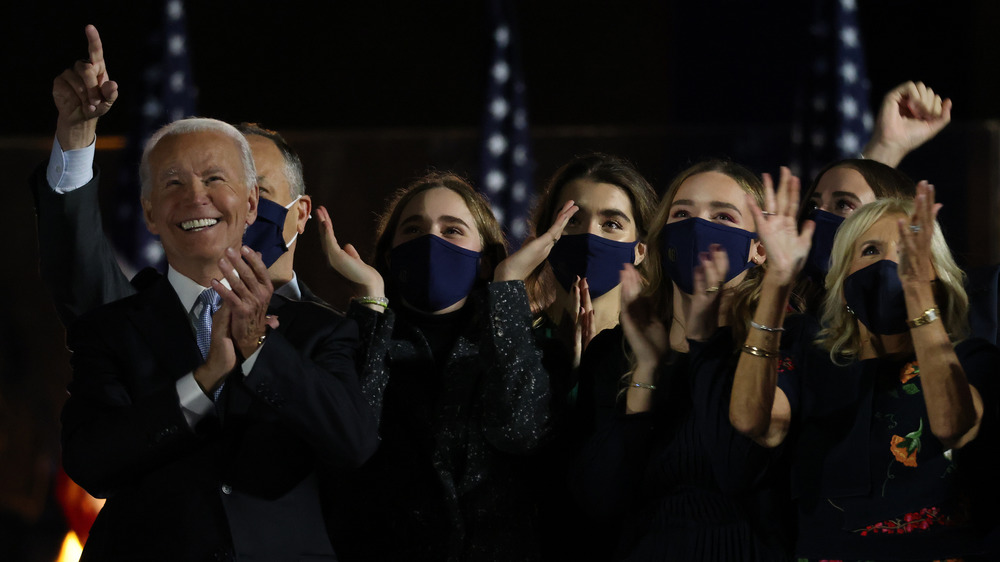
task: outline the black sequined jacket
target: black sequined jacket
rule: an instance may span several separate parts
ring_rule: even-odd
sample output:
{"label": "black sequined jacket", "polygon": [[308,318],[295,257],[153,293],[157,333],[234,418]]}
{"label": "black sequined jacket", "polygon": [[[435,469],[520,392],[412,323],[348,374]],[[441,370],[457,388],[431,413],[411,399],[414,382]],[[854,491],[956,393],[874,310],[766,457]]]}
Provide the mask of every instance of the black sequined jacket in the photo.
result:
{"label": "black sequined jacket", "polygon": [[359,324],[362,343],[359,356],[363,392],[380,420],[380,449],[344,493],[356,496],[349,504],[358,509],[338,523],[333,541],[342,560],[433,559],[437,560],[530,559],[537,557],[537,544],[533,537],[537,521],[537,503],[526,483],[532,477],[527,456],[543,442],[550,429],[550,382],[531,329],[531,314],[523,282],[492,283],[473,293],[461,316],[463,324],[447,357],[435,359],[427,337],[412,316],[387,310],[383,314],[353,303],[347,315]]}

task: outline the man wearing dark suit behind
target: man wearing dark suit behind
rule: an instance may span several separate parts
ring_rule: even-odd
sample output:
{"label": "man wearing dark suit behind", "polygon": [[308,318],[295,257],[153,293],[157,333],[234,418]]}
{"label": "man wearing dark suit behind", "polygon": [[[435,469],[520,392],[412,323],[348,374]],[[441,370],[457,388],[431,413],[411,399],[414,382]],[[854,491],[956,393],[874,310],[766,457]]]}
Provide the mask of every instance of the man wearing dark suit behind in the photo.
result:
{"label": "man wearing dark suit behind", "polygon": [[[94,495],[108,498],[86,545],[83,560],[335,559],[325,530],[316,489],[316,471],[331,466],[360,466],[376,448],[376,421],[361,395],[354,367],[357,327],[323,307],[272,296],[272,286],[260,256],[240,244],[245,227],[254,221],[257,205],[256,173],[247,140],[231,126],[214,120],[186,119],[165,126],[148,142],[141,164],[143,210],[149,230],[160,237],[169,266],[167,275],[153,280],[133,296],[96,309],[69,327],[67,341],[73,353],[73,378],[63,416],[64,467],[71,477]],[[221,305],[210,319],[210,332],[197,327],[206,319],[203,297],[212,289],[220,296]]]}
{"label": "man wearing dark suit behind", "polygon": [[[133,294],[136,290],[121,271],[102,232],[98,196],[99,175],[93,165],[97,121],[111,109],[118,96],[117,84],[109,79],[100,36],[95,27],[87,26],[89,61],[80,61],[53,80],[53,98],[59,115],[52,153],[48,162],[39,167],[30,182],[35,197],[43,279],[51,291],[63,322],[67,324],[84,313],[100,305]],[[292,299],[326,304],[297,277],[292,265],[298,237],[304,230],[313,205],[305,190],[301,160],[281,135],[252,123],[242,123],[236,126],[247,138],[254,156],[261,198],[285,208],[281,235],[288,248],[268,269],[276,294]]]}

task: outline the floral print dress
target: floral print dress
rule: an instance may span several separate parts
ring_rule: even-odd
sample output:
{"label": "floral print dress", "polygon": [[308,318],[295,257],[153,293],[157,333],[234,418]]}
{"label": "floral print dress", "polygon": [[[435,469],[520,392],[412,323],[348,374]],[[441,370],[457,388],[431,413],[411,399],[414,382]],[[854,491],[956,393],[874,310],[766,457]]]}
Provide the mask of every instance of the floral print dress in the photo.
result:
{"label": "floral print dress", "polygon": [[963,449],[946,449],[930,430],[919,364],[914,357],[857,361],[845,366],[834,365],[826,351],[812,345],[814,330],[804,329],[797,335],[807,344],[787,347],[779,367],[779,384],[792,405],[793,425],[787,442],[794,448],[791,482],[798,509],[798,538],[795,552],[801,559],[832,560],[947,560],[983,553],[985,536],[993,525],[987,506],[995,501],[996,487],[986,479],[993,458],[989,448],[994,439],[997,414],[994,388],[1000,351],[984,340],[968,340],[955,347],[968,379],[983,399],[985,412],[979,436]]}

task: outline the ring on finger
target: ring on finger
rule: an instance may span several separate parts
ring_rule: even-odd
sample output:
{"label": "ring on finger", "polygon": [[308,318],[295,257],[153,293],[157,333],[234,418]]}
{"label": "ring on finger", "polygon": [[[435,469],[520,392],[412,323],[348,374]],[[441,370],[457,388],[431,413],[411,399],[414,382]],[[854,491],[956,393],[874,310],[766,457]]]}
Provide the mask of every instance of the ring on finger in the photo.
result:
{"label": "ring on finger", "polygon": [[918,233],[922,231],[922,227],[919,225],[911,225],[910,224],[909,229],[912,233]]}
{"label": "ring on finger", "polygon": [[762,215],[767,216],[775,216],[779,213],[775,212],[767,211],[762,211]]}
{"label": "ring on finger", "polygon": [[705,293],[710,294],[715,293],[719,291],[720,287],[716,285],[717,286],[712,286],[705,289]]}

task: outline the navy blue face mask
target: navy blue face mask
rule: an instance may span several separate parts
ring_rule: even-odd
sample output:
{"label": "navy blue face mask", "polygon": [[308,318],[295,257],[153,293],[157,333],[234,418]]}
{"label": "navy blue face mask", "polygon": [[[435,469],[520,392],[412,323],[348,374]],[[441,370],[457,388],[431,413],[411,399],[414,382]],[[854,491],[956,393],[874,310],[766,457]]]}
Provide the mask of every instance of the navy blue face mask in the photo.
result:
{"label": "navy blue face mask", "polygon": [[699,218],[689,218],[677,222],[666,224],[660,234],[661,266],[666,276],[676,284],[683,293],[692,294],[694,290],[694,269],[700,264],[699,253],[709,251],[709,245],[720,244],[728,254],[729,265],[725,282],[730,280],[755,264],[747,261],[750,251],[752,241],[756,239],[756,233],[737,228],[718,224]]}
{"label": "navy blue face mask", "polygon": [[620,242],[606,239],[590,233],[564,235],[556,242],[547,258],[560,285],[569,293],[577,276],[587,279],[590,296],[596,298],[608,292],[620,283],[620,273],[625,263],[634,263],[635,249],[638,242]]}
{"label": "navy blue face mask", "polygon": [[289,207],[299,200],[298,196],[286,207],[264,198],[259,198],[256,220],[244,231],[243,243],[256,251],[261,252],[263,261],[266,267],[270,267],[288,248],[296,238],[298,233],[287,244],[283,236],[283,232]]}
{"label": "navy blue face mask", "polygon": [[412,307],[425,312],[433,312],[445,309],[469,295],[478,277],[481,253],[462,248],[431,233],[400,244],[389,251],[390,271],[390,282],[402,299]]}
{"label": "navy blue face mask", "polygon": [[903,284],[899,279],[899,266],[892,260],[880,260],[849,275],[844,280],[844,299],[847,303],[847,309],[872,332],[885,335],[901,334],[910,328],[906,324],[906,296],[903,292]]}
{"label": "navy blue face mask", "polygon": [[814,221],[816,226],[812,238],[812,244],[804,268],[805,274],[822,286],[830,267],[830,261],[835,235],[840,226],[844,222],[844,217],[817,209],[810,213],[808,218]]}

